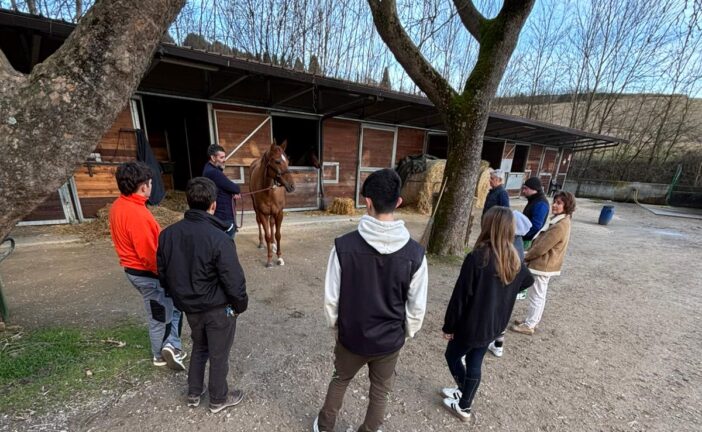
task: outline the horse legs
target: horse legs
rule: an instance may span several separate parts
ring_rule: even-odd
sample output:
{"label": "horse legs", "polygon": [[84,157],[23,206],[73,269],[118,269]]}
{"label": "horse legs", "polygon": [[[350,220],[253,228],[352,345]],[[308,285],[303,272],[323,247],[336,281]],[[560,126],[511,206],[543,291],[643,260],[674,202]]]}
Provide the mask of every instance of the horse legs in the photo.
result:
{"label": "horse legs", "polygon": [[267,247],[267,260],[266,267],[268,268],[272,267],[272,231],[271,233],[272,228],[270,224],[270,217],[265,214],[262,218],[263,225]]}
{"label": "horse legs", "polygon": [[256,213],[256,219],[258,228],[259,240],[258,248],[261,249],[264,247],[263,240],[263,234],[262,229],[263,219],[262,215],[261,217],[257,211]]}
{"label": "horse legs", "polygon": [[277,250],[276,248],[277,258],[277,264],[283,266],[285,263],[282,257],[281,240],[281,226],[283,218],[283,213],[281,210],[275,217],[275,235]]}

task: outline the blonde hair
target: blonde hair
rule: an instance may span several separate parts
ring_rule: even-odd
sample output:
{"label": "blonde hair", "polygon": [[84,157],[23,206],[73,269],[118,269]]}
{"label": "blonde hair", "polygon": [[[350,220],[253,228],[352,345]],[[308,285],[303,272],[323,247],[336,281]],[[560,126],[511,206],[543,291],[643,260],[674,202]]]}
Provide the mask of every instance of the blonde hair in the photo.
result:
{"label": "blonde hair", "polygon": [[513,245],[515,230],[514,218],[511,210],[505,207],[495,206],[488,210],[482,219],[481,228],[481,232],[475,244],[475,249],[482,248],[486,248],[488,252],[486,255],[486,261],[490,259],[490,253],[494,256],[495,264],[497,275],[504,285],[511,283],[516,277],[520,270],[521,266],[519,256]]}

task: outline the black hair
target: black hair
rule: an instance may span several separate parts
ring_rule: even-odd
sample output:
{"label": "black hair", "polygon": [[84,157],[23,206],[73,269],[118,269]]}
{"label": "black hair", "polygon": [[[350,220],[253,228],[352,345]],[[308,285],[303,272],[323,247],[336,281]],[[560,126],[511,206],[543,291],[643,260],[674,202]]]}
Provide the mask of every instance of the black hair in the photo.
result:
{"label": "black hair", "polygon": [[194,209],[206,211],[216,199],[217,195],[217,189],[215,183],[210,179],[203,177],[195,177],[188,181],[186,189],[186,198],[190,209]]}
{"label": "black hair", "polygon": [[224,148],[221,146],[217,144],[212,144],[208,147],[207,151],[208,157],[210,157],[221,151],[222,152],[224,152]]}
{"label": "black hair", "polygon": [[142,184],[146,183],[154,177],[149,166],[142,162],[138,161],[124,163],[118,166],[115,175],[116,180],[119,190],[123,195],[128,196],[136,192]]}
{"label": "black hair", "polygon": [[370,199],[376,212],[382,214],[392,213],[396,207],[401,191],[401,180],[398,174],[392,169],[386,168],[374,172],[364,181],[361,192],[363,196]]}

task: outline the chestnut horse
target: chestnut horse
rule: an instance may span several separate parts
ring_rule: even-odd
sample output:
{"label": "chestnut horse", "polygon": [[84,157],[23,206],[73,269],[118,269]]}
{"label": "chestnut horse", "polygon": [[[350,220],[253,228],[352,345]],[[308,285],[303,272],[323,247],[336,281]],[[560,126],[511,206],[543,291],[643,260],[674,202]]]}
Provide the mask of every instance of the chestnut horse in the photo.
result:
{"label": "chestnut horse", "polygon": [[295,188],[293,179],[288,167],[289,160],[285,154],[285,149],[287,145],[287,139],[280,146],[274,141],[264,155],[252,163],[250,167],[250,179],[249,183],[259,232],[259,248],[263,248],[263,239],[262,226],[267,246],[267,260],[266,267],[272,267],[273,234],[275,234],[277,259],[277,265],[284,265],[280,241],[281,237],[281,227],[286,199],[285,192],[293,192]]}

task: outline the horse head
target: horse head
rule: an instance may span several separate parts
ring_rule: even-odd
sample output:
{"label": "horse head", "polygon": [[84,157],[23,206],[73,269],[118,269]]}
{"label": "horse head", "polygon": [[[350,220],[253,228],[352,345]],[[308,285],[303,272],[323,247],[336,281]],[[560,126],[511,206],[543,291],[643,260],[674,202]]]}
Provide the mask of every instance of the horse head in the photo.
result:
{"label": "horse head", "polygon": [[272,179],[276,185],[283,186],[287,192],[292,193],[295,189],[294,181],[290,171],[289,170],[289,160],[285,154],[285,149],[287,145],[287,140],[284,140],[280,146],[274,141],[266,154],[267,163],[266,166],[266,175]]}

